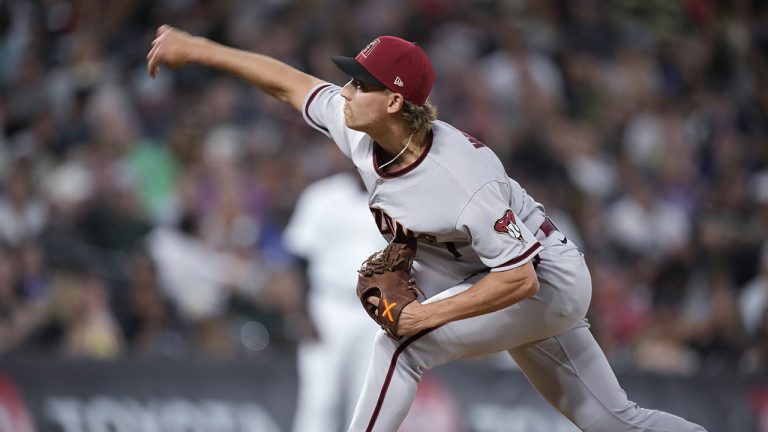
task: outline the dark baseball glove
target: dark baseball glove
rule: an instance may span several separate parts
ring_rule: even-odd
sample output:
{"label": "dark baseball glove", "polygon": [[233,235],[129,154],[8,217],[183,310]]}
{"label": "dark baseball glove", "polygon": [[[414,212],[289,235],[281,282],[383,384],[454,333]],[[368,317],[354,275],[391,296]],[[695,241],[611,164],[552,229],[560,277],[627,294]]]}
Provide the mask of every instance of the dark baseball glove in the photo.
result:
{"label": "dark baseball glove", "polygon": [[[357,287],[357,293],[365,309],[372,319],[381,326],[391,338],[397,340],[401,338],[397,333],[399,318],[403,308],[411,302],[417,299],[418,294],[424,295],[410,274],[411,267],[416,250],[416,240],[412,239],[405,243],[398,243],[392,242],[384,249],[371,255],[362,265],[359,271],[359,277]],[[370,302],[371,297],[378,297],[378,307]]]}

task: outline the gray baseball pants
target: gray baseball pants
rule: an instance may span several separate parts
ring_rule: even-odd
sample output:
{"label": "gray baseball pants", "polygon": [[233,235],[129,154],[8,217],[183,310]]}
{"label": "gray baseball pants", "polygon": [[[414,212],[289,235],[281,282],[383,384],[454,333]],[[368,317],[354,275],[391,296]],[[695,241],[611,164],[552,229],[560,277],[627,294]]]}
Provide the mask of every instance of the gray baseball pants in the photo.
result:
{"label": "gray baseball pants", "polygon": [[[451,323],[398,341],[389,338],[381,331],[375,339],[374,350],[365,382],[349,431],[354,432],[395,432],[404,419],[415,396],[417,385],[425,371],[459,358],[508,351],[531,383],[542,396],[580,429],[590,432],[652,431],[685,432],[706,432],[704,428],[668,413],[640,408],[628,399],[599,346],[590,332],[585,317],[591,297],[591,278],[582,254],[571,242],[561,243],[562,234],[557,232],[548,239],[537,268],[540,290],[535,296],[500,311]],[[437,295],[428,301],[433,301],[453,295],[467,289],[483,275],[479,275]]]}

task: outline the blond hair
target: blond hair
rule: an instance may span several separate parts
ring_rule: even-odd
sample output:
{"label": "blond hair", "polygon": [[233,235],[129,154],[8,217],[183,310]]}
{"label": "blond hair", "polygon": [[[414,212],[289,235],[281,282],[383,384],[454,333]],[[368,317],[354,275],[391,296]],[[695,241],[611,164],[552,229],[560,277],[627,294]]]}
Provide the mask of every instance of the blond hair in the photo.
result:
{"label": "blond hair", "polygon": [[406,100],[403,105],[402,112],[402,117],[408,128],[415,133],[418,133],[424,131],[428,132],[431,131],[431,122],[437,119],[437,107],[435,106],[429,101],[420,106]]}
{"label": "blond hair", "polygon": [[[436,106],[429,101],[427,101],[422,105],[417,105],[409,101],[404,99],[401,114],[404,121],[408,129],[414,133],[417,134],[423,131],[427,132],[431,131],[431,122],[436,120],[438,111]],[[393,93],[390,89],[384,89],[389,94]]]}

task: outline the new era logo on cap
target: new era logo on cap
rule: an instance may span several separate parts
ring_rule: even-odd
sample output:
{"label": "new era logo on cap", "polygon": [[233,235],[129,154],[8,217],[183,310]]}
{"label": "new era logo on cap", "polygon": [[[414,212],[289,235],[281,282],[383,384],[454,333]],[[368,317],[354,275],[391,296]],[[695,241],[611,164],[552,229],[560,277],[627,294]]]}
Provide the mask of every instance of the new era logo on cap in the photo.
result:
{"label": "new era logo on cap", "polygon": [[381,85],[394,92],[402,94],[406,100],[422,106],[427,100],[434,84],[435,76],[433,67],[425,52],[416,44],[397,37],[389,36],[382,36],[375,39],[364,48],[355,58],[334,56],[333,61],[346,73],[352,77],[368,83]]}

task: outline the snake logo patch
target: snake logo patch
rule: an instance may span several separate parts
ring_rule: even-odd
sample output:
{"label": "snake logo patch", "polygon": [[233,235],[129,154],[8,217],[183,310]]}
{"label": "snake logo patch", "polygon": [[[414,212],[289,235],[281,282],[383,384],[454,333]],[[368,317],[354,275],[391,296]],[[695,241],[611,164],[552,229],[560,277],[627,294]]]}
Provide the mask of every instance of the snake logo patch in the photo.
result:
{"label": "snake logo patch", "polygon": [[501,233],[506,233],[517,240],[524,243],[525,241],[522,236],[522,232],[516,223],[516,219],[514,213],[508,209],[501,218],[496,221],[494,225],[494,231]]}

